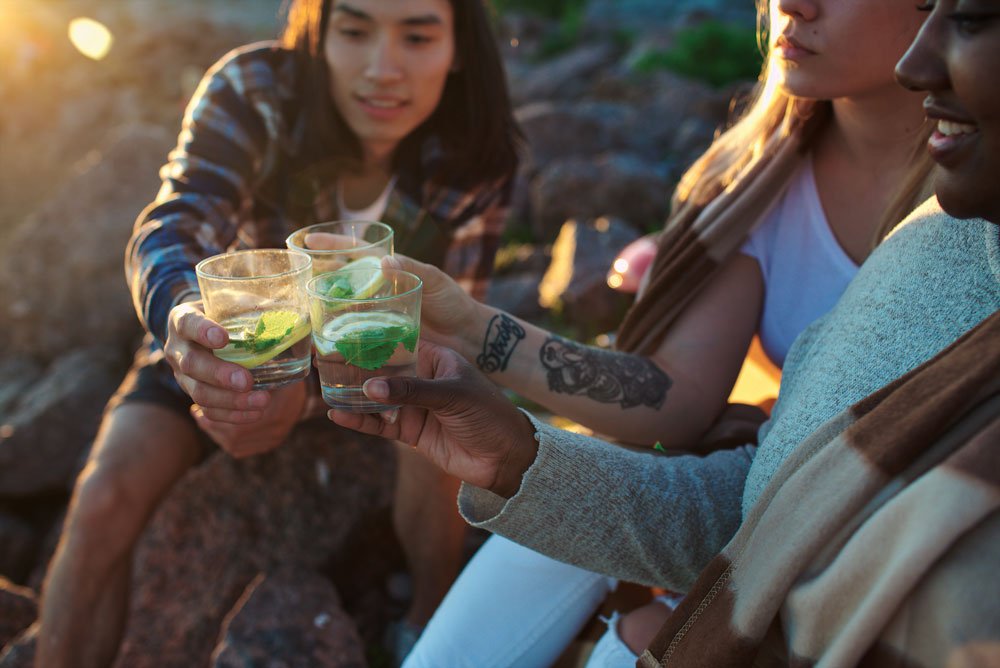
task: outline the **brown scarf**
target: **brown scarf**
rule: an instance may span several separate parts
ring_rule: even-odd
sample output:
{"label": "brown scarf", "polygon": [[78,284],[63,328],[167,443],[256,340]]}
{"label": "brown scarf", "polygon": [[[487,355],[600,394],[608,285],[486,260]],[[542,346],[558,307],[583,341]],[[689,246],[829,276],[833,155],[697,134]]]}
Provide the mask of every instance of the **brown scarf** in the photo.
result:
{"label": "brown scarf", "polygon": [[709,565],[636,665],[642,668],[661,666],[877,666],[1000,665],[1000,382],[1000,310],[928,362],[852,406],[819,428],[783,464],[732,540]]}
{"label": "brown scarf", "polygon": [[828,119],[826,107],[821,105],[810,118],[801,120],[786,139],[777,140],[776,148],[753,163],[726,190],[721,189],[704,207],[684,207],[668,221],[658,240],[658,252],[651,268],[650,279],[644,294],[628,312],[618,333],[616,345],[619,350],[649,355],[655,351],[664,335],[687,305],[740,247],[752,229],[783,194],[793,173],[800,165],[812,138]]}

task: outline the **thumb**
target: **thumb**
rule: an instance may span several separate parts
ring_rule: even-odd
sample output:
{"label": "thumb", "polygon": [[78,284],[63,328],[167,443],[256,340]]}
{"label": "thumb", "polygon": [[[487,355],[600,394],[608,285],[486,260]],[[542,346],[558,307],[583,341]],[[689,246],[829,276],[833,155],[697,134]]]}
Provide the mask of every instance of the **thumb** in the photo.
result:
{"label": "thumb", "polygon": [[363,392],[371,400],[390,405],[409,405],[434,411],[445,409],[452,405],[461,394],[458,380],[450,378],[433,380],[410,377],[389,377],[387,378],[371,378],[363,384]]}

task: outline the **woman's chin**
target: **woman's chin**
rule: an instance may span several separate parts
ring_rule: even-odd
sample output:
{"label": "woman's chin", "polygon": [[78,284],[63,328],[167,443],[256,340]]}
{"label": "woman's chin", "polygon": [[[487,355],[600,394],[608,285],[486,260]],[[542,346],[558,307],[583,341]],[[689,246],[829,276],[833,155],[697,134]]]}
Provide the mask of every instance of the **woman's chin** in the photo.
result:
{"label": "woman's chin", "polygon": [[942,209],[952,217],[961,219],[982,218],[996,223],[1000,222],[1000,200],[987,189],[969,187],[968,179],[961,179],[942,170],[938,175],[935,181],[935,192]]}

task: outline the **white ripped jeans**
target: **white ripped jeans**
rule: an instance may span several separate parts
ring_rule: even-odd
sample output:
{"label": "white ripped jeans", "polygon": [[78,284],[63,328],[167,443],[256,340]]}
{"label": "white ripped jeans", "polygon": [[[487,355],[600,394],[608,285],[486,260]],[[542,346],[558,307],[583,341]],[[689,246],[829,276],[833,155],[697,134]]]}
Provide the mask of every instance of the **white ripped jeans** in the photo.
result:
{"label": "white ripped jeans", "polygon": [[456,581],[427,626],[413,650],[403,664],[403,668],[545,668],[558,658],[618,583],[615,579],[557,561],[499,536],[492,536],[472,558]]}

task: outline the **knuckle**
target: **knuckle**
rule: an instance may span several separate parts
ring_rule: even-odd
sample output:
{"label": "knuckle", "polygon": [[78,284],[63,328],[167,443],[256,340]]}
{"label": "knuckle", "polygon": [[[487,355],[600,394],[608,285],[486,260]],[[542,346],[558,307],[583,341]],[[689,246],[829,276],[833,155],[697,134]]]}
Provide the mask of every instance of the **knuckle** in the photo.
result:
{"label": "knuckle", "polygon": [[177,364],[177,368],[182,374],[190,376],[196,369],[196,362],[191,355],[179,355],[176,360]]}

